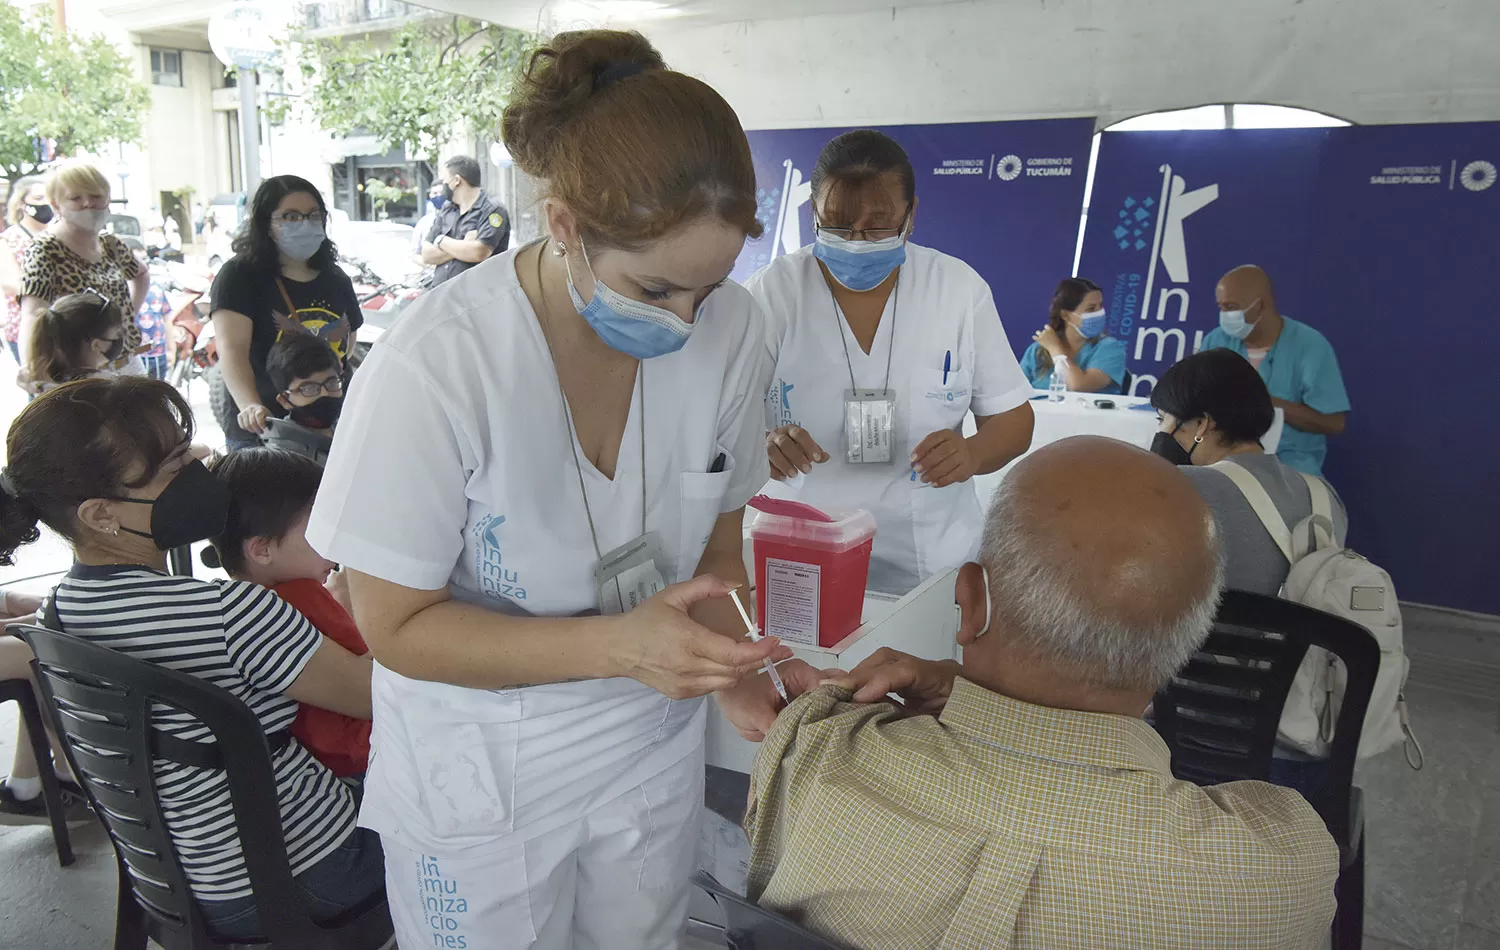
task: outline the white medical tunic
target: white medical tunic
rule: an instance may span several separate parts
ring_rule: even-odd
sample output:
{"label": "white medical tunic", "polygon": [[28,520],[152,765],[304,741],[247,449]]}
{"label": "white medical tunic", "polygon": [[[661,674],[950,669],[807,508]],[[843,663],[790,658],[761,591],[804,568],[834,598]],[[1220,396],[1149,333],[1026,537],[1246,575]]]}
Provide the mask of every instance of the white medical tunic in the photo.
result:
{"label": "white medical tunic", "polygon": [[[354,379],[306,535],[318,551],[350,568],[414,589],[448,588],[455,599],[517,616],[570,616],[597,610],[596,555],[578,483],[579,469],[547,343],[516,275],[515,251],[493,258],[423,296],[376,346]],[[634,680],[620,678],[487,691],[411,679],[377,665],[373,687],[374,727],[361,823],[413,850],[444,855],[510,835],[512,841],[543,835],[666,770],[702,747],[705,716],[703,700],[673,701]],[[719,515],[740,509],[767,479],[762,400],[769,372],[757,306],[743,287],[730,283],[712,293],[684,349],[644,364],[646,529],[661,535],[668,584],[692,577]],[[606,553],[642,534],[641,392],[636,389],[612,482],[578,452],[600,550]],[[723,471],[709,472],[720,453]]]}
{"label": "white medical tunic", "polygon": [[[983,518],[972,480],[939,489],[927,486],[914,476],[908,459],[925,437],[939,430],[960,430],[966,415],[994,416],[1024,404],[1034,393],[1011,350],[988,284],[964,261],[909,242],[896,289],[889,297],[869,353],[863,351],[835,303],[810,245],[773,261],[746,283],[766,314],[768,348],[775,372],[767,395],[769,428],[795,424],[808,431],[831,458],[804,476],[767,485],[766,494],[802,501],[823,509],[865,508],[874,514],[877,526],[869,585],[878,590],[903,594],[930,576],[971,559],[977,553]],[[856,389],[884,388],[889,358],[889,385],[897,399],[896,460],[893,464],[849,464],[844,451],[844,393],[851,388],[851,367]]]}

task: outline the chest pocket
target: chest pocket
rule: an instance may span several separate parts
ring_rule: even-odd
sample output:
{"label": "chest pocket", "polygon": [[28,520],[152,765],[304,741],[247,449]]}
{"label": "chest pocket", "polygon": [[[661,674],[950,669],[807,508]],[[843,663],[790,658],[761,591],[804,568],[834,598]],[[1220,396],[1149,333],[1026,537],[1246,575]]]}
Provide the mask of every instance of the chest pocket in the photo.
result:
{"label": "chest pocket", "polygon": [[680,518],[678,544],[677,581],[684,581],[692,577],[720,514],[724,496],[733,479],[736,462],[732,454],[717,444],[712,454],[715,459],[722,453],[725,459],[723,470],[719,472],[685,472],[680,475]]}
{"label": "chest pocket", "polygon": [[911,410],[912,424],[908,431],[908,438],[913,448],[928,435],[936,431],[956,429],[962,422],[969,409],[972,396],[972,369],[950,369],[945,383],[943,369],[917,369],[912,376]]}

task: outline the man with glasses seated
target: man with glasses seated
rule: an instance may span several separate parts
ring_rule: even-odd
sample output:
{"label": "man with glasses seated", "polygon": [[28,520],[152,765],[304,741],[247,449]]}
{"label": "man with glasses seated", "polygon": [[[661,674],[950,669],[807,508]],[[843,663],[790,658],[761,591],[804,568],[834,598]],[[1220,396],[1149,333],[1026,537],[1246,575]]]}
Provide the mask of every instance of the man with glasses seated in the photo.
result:
{"label": "man with glasses seated", "polygon": [[334,428],[343,406],[344,382],[339,358],[327,343],[311,333],[300,332],[288,334],[271,349],[267,359],[267,372],[278,393],[277,402],[287,413],[287,419],[269,418],[267,431],[261,440],[269,447],[287,450],[308,457],[321,464],[326,461],[332,441]]}
{"label": "man with glasses seated", "polygon": [[285,417],[291,409],[279,400],[285,389],[274,385],[267,371],[268,354],[278,341],[309,333],[328,345],[340,361],[346,360],[363,319],[351,279],[337,265],[337,251],[325,232],[328,216],[322,196],[310,182],[288,174],[264,180],[252,200],[249,219],[233,245],[235,254],[221,269],[212,288],[213,314],[222,380],[216,381],[213,403],[230,451],[260,445],[272,419]]}

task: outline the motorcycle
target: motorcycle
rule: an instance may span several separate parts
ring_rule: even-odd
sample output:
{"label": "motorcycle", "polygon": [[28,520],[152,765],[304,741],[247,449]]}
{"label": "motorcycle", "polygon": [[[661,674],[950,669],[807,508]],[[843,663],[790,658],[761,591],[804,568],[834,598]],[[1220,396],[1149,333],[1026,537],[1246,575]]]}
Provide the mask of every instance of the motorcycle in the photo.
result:
{"label": "motorcycle", "polygon": [[167,294],[170,309],[167,317],[169,366],[167,381],[188,397],[192,381],[203,378],[217,362],[217,352],[213,339],[209,302],[210,280],[182,263],[154,258],[149,264],[151,280]]}
{"label": "motorcycle", "polygon": [[364,261],[346,257],[340,263],[353,282],[364,320],[363,326],[358,332],[358,341],[348,360],[351,371],[357,369],[368,354],[373,345],[395,321],[426,288],[404,281],[385,282]]}

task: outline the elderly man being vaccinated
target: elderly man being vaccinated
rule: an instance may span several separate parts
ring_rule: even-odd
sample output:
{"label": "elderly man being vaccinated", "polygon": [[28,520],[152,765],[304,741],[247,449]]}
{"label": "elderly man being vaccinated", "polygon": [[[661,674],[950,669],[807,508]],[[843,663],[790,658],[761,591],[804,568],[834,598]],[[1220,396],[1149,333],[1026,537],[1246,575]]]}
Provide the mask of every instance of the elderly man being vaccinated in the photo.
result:
{"label": "elderly man being vaccinated", "polygon": [[[751,842],[750,896],[848,947],[1034,949],[1110,947],[1162,950],[1289,950],[1322,947],[1332,918],[1339,852],[1319,816],[1296,792],[1262,782],[1236,781],[1206,789],[1172,778],[1167,745],[1141,717],[1156,690],[1193,654],[1208,633],[1223,576],[1214,519],[1186,477],[1149,453],[1110,439],[1080,436],[1045,446],[1017,465],[1002,484],[985,523],[980,563],[963,566],[958,585],[964,662],[931,662],[884,649],[850,673],[792,703],[768,735],[755,764],[746,829]],[[891,691],[908,700],[904,709],[883,700]]]}

